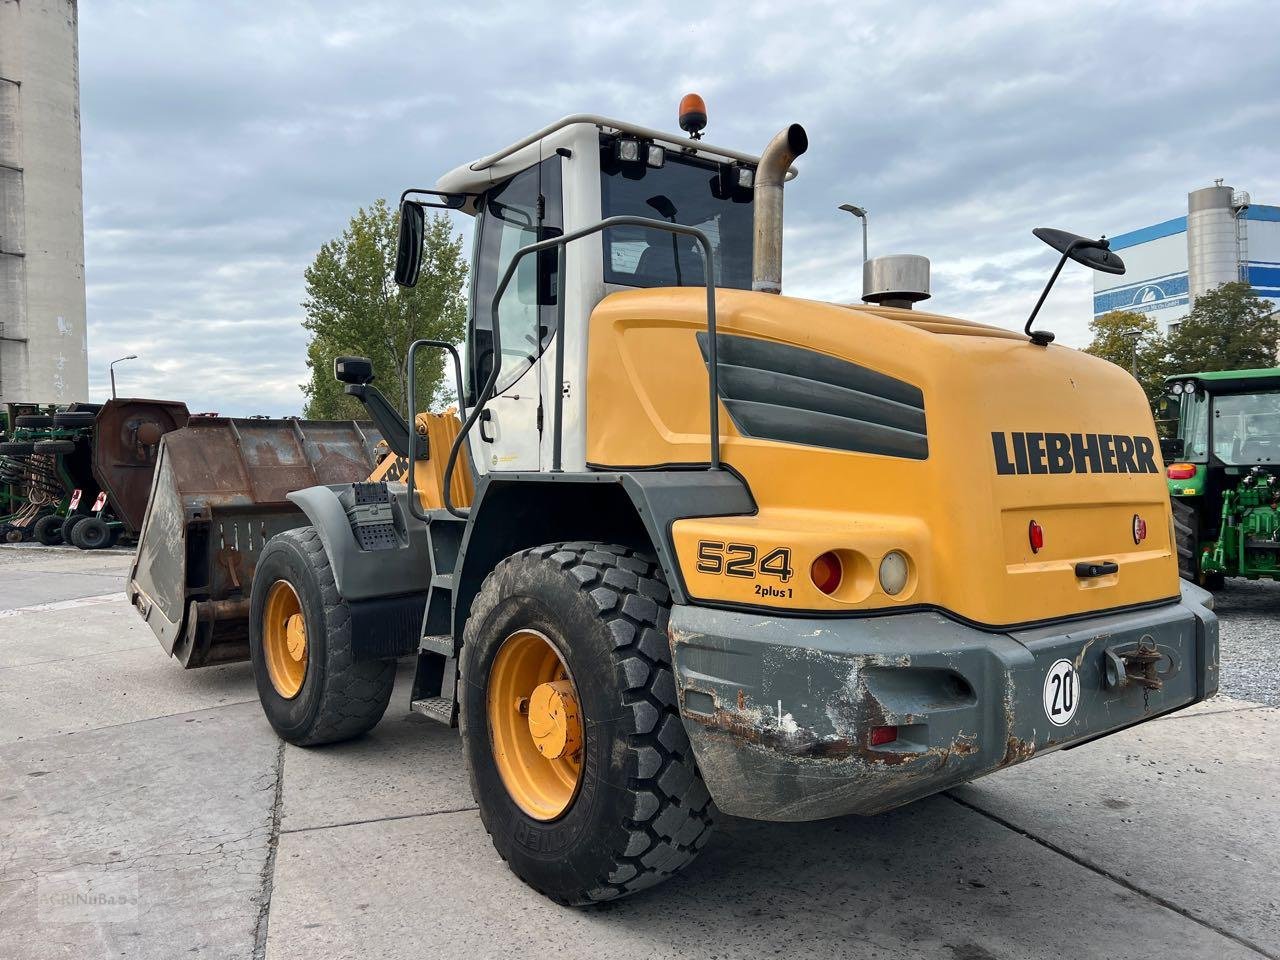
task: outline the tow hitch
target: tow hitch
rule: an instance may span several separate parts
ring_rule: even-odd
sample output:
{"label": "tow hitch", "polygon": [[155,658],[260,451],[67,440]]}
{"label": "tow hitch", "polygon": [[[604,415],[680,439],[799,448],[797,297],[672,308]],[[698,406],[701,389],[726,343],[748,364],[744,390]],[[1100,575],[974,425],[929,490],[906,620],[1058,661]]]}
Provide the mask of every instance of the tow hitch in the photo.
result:
{"label": "tow hitch", "polygon": [[1157,675],[1156,665],[1166,658],[1157,648],[1150,637],[1144,635],[1135,646],[1105,649],[1105,684],[1110,689],[1120,689],[1131,683],[1143,687],[1144,691],[1161,690],[1164,681]]}

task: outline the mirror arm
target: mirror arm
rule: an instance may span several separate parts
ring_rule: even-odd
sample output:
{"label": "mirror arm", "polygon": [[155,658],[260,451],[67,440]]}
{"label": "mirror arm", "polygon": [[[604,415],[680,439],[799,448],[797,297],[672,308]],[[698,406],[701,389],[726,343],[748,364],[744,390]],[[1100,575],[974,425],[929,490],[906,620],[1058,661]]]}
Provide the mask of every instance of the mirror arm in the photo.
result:
{"label": "mirror arm", "polygon": [[418,197],[430,197],[439,198],[439,201],[416,199],[412,201],[422,206],[445,209],[460,209],[464,207],[468,199],[478,198],[480,194],[460,193],[454,193],[422,188],[407,188],[400,196],[400,205],[411,195]]}
{"label": "mirror arm", "polygon": [[[347,384],[344,389],[345,393],[358,399],[364,406],[379,429],[391,450],[399,457],[409,457],[409,428],[407,423],[379,390],[368,384]],[[419,459],[425,459],[428,455],[425,443],[416,452]]]}
{"label": "mirror arm", "polygon": [[1056,267],[1041,293],[1024,327],[1024,333],[1030,338],[1032,343],[1042,346],[1046,346],[1054,340],[1054,333],[1047,331],[1033,331],[1031,327],[1048,294],[1056,281],[1071,252],[1076,248],[1077,243],[1073,243],[1067,250],[1063,252]]}

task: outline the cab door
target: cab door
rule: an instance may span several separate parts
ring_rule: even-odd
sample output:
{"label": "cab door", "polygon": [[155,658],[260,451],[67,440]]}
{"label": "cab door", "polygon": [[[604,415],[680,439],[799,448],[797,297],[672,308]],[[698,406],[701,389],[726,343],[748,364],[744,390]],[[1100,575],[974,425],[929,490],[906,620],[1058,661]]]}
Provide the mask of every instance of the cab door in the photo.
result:
{"label": "cab door", "polygon": [[479,203],[477,252],[468,345],[469,405],[474,404],[496,363],[500,370],[493,395],[470,437],[473,458],[480,471],[536,471],[541,469],[540,443],[544,422],[541,363],[555,325],[556,259],[554,251],[525,256],[498,304],[497,315],[499,350],[495,356],[492,307],[495,290],[516,252],[528,244],[562,234],[560,156],[553,156],[487,191]]}

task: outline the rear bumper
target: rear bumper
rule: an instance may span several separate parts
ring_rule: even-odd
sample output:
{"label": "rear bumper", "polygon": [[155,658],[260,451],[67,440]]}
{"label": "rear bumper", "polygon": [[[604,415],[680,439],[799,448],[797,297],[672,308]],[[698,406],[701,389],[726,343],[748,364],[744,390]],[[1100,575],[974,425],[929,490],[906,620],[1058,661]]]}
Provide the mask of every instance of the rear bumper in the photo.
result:
{"label": "rear bumper", "polygon": [[[768,820],[804,820],[885,810],[1055,749],[1074,745],[1203,700],[1218,690],[1218,624],[1205,591],[1183,581],[1179,603],[1018,632],[991,634],[929,612],[853,619],[795,619],[677,604],[671,612],[670,636],[683,720],[708,788],[720,808],[731,815]],[[1079,695],[1066,722],[1051,722],[1045,698],[1055,693],[1047,676],[1060,660],[1069,660],[1079,679]],[[1141,644],[1155,647],[1161,656],[1153,671],[1160,688],[1151,690],[1115,671],[1119,656]],[[879,726],[898,726],[898,740],[879,746],[870,745],[870,729]]]}

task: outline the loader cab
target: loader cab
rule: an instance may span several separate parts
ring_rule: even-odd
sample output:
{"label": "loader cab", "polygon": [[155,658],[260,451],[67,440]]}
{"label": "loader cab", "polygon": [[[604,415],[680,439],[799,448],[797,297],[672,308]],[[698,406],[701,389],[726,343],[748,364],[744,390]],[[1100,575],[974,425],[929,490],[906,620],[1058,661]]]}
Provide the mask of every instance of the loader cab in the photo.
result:
{"label": "loader cab", "polygon": [[[524,257],[496,307],[501,355],[495,356],[493,297],[513,257],[522,247],[580,229],[612,216],[631,215],[696,227],[706,234],[714,248],[711,268],[717,287],[751,289],[753,158],[634,128],[608,122],[570,122],[554,126],[537,138],[458,168],[441,178],[436,189],[451,196],[466,195],[462,210],[475,217],[463,404],[472,407],[496,364],[500,370],[493,394],[468,440],[477,471],[546,471],[551,459],[555,353],[563,348],[562,459],[564,470],[585,470],[585,382],[588,317],[605,296],[626,289],[704,285],[707,267],[695,241],[642,227],[621,227],[571,243],[565,249],[565,277],[560,277],[555,249]],[[565,335],[556,337],[558,299],[564,297]]]}

